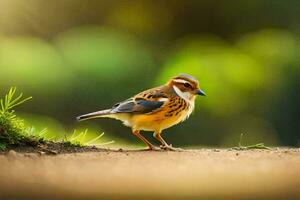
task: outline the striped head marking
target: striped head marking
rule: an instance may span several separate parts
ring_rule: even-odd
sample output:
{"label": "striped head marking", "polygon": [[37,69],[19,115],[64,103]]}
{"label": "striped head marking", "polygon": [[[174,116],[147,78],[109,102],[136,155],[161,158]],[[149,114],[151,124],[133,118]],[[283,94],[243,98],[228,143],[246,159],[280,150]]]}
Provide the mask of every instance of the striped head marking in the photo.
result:
{"label": "striped head marking", "polygon": [[168,85],[173,88],[176,93],[181,97],[186,100],[190,100],[196,95],[200,95],[205,96],[205,94],[199,87],[199,83],[197,79],[189,75],[185,74],[181,74],[169,80]]}

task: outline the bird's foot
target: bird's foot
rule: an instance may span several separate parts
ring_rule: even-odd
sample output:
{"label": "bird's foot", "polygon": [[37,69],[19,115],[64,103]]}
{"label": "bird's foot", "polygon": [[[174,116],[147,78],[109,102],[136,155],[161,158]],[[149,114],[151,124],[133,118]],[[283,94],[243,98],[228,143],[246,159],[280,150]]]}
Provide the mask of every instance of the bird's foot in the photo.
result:
{"label": "bird's foot", "polygon": [[159,147],[163,150],[170,151],[177,151],[178,152],[179,151],[183,151],[183,149],[179,148],[172,147],[172,144],[168,145],[162,145]]}
{"label": "bird's foot", "polygon": [[149,149],[147,150],[154,151],[161,151],[162,149],[156,146],[149,146]]}

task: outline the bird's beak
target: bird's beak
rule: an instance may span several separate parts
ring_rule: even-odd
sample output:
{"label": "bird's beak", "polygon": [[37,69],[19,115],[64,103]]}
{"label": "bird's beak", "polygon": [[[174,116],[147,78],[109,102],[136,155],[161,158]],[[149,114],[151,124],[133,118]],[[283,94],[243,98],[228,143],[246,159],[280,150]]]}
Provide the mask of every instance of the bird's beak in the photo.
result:
{"label": "bird's beak", "polygon": [[205,92],[200,89],[197,89],[195,92],[197,95],[206,96]]}

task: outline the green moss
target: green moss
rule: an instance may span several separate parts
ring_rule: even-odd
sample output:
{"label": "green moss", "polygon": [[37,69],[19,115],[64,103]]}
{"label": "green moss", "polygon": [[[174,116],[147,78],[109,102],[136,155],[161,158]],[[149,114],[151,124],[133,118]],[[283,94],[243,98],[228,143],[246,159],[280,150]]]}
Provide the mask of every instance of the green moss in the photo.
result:
{"label": "green moss", "polygon": [[[26,126],[23,120],[17,117],[13,109],[17,106],[31,99],[33,97],[22,98],[23,94],[16,95],[16,88],[12,87],[5,96],[4,98],[0,99],[0,151],[4,151],[6,149],[12,147],[25,145],[36,146],[51,141],[51,139],[46,139],[47,129],[38,132],[32,127]],[[88,141],[86,139],[87,130],[83,131],[78,134],[75,129],[72,135],[67,136],[61,141],[65,146],[72,147],[84,147],[89,145],[96,141],[102,137],[104,133]]]}
{"label": "green moss", "polygon": [[65,146],[72,147],[84,147],[85,145],[77,141],[73,142],[75,141],[63,141],[63,143]]}
{"label": "green moss", "polygon": [[11,146],[24,145],[28,144],[33,145],[38,142],[41,138],[33,137],[33,129],[25,125],[24,121],[16,116],[13,108],[23,103],[32,97],[24,98],[22,93],[15,97],[16,90],[15,86],[9,90],[5,97],[0,100],[0,106],[1,104],[0,111],[0,150],[4,150]]}

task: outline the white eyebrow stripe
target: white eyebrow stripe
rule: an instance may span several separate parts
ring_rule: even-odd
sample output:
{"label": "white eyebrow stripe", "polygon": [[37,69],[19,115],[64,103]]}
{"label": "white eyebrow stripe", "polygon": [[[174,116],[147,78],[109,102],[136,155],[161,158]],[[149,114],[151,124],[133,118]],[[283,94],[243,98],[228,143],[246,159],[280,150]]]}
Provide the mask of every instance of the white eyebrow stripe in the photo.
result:
{"label": "white eyebrow stripe", "polygon": [[180,79],[175,79],[172,81],[180,83],[189,83],[190,84],[188,81]]}
{"label": "white eyebrow stripe", "polygon": [[169,100],[168,98],[159,98],[158,101],[162,101],[165,102]]}

